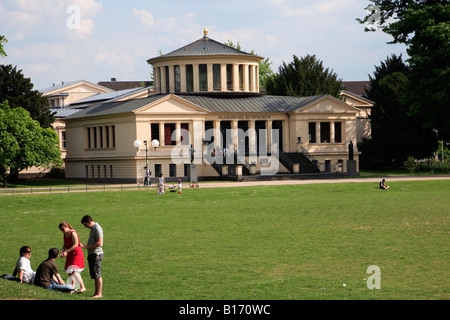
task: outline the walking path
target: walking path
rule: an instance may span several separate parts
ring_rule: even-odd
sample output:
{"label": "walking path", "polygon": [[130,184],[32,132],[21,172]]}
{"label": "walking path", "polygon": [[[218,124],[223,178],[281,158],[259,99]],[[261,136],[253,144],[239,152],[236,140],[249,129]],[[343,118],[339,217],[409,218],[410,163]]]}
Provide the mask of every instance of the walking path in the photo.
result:
{"label": "walking path", "polygon": [[[201,183],[199,187],[203,188],[226,187],[240,187],[251,186],[274,185],[287,185],[306,184],[329,183],[347,183],[352,182],[356,183],[363,182],[380,182],[383,177],[370,177],[366,178],[362,177],[356,178],[346,178],[326,179],[284,180],[256,181],[228,182],[221,182]],[[387,183],[394,181],[401,181],[424,180],[450,180],[450,175],[442,175],[436,176],[399,176],[385,177]]]}
{"label": "walking path", "polygon": [[[241,187],[254,186],[262,186],[310,184],[331,183],[351,183],[370,182],[379,183],[383,177],[367,177],[347,178],[343,177],[341,178],[327,178],[305,179],[283,179],[275,180],[253,181],[229,182],[201,182],[199,186],[201,188]],[[9,188],[0,190],[0,195],[31,194],[54,193],[88,192],[103,191],[136,190],[150,188],[154,189],[157,185],[153,184],[151,188],[135,184],[112,184],[108,185],[100,185],[70,186],[60,187],[56,186],[52,187]],[[434,175],[430,176],[389,176],[385,177],[387,183],[395,181],[430,180],[450,180],[450,175]],[[189,183],[184,181],[183,188],[189,188]],[[173,185],[175,189],[176,184],[168,182],[166,188]]]}

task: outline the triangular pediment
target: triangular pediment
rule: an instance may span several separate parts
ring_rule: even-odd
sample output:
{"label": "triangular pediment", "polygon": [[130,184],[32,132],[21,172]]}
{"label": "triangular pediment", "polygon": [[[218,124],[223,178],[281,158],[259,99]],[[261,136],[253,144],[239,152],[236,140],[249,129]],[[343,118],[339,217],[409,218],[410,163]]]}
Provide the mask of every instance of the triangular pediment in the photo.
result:
{"label": "triangular pediment", "polygon": [[334,97],[329,95],[326,95],[319,98],[296,110],[295,109],[295,113],[357,113],[358,109],[345,103],[345,102]]}
{"label": "triangular pediment", "polygon": [[71,82],[46,89],[43,90],[42,94],[45,96],[50,96],[67,93],[67,94],[74,93],[74,94],[81,93],[86,93],[90,95],[95,94],[99,94],[111,92],[114,90],[86,81],[82,80],[78,81]]}
{"label": "triangular pediment", "polygon": [[369,108],[373,107],[374,103],[373,101],[357,95],[348,91],[343,90],[341,93],[342,98],[343,96],[343,101],[352,106],[360,108]]}
{"label": "triangular pediment", "polygon": [[146,105],[134,111],[137,114],[194,114],[205,114],[210,112],[210,111],[201,107],[178,96],[174,95],[169,95],[164,97]]}

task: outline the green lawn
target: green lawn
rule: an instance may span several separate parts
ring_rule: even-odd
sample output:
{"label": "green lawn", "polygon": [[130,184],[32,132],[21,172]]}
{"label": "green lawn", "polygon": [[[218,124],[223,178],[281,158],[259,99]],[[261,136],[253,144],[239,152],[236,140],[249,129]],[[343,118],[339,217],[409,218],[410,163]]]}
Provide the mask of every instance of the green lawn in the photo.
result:
{"label": "green lawn", "polygon": [[[35,271],[50,247],[62,247],[62,234],[58,229],[58,223],[64,220],[73,225],[85,243],[89,231],[80,224],[82,215],[89,214],[103,227],[105,233],[104,246],[105,256],[103,264],[104,299],[121,300],[164,300],[242,299],[246,300],[361,299],[450,299],[449,236],[450,180],[388,182],[392,189],[384,191],[377,188],[377,183],[360,182],[336,184],[185,189],[182,194],[168,192],[163,196],[157,196],[154,190],[142,190],[0,196],[0,274],[12,273],[21,246],[28,245],[32,248],[31,264]],[[82,274],[88,289],[86,293],[72,296],[0,279],[0,299],[88,299],[93,292],[93,283],[86,269]],[[381,290],[368,290],[366,268],[375,264],[381,269]],[[65,280],[64,260],[59,258],[57,262]]]}

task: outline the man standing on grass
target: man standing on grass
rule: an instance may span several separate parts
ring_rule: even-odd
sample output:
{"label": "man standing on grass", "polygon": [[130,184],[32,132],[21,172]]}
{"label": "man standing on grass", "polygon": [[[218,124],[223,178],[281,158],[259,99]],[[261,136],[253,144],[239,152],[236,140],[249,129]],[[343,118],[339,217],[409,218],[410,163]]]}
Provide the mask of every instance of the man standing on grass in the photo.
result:
{"label": "man standing on grass", "polygon": [[89,239],[88,240],[87,245],[80,243],[81,248],[87,249],[88,253],[88,261],[90,274],[91,278],[95,280],[95,292],[93,298],[102,298],[102,283],[101,268],[101,264],[103,257],[103,252],[102,248],[103,242],[103,231],[101,227],[98,223],[94,222],[91,216],[86,215],[82,218],[81,222],[86,228],[90,229]]}

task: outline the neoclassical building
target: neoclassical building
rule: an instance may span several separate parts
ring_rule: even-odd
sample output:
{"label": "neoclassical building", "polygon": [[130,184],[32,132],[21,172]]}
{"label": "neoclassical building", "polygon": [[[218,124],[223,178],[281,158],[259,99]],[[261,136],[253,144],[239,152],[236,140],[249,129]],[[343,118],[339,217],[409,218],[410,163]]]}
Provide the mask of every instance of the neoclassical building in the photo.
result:
{"label": "neoclassical building", "polygon": [[359,99],[348,94],[349,103],[328,95],[301,97],[263,95],[259,93],[259,62],[264,58],[240,51],[209,38],[206,31],[202,38],[174,51],[148,60],[154,71],[154,93],[142,98],[110,101],[94,103],[63,119],[65,123],[67,151],[65,161],[67,178],[79,178],[105,181],[142,182],[145,166],[149,167],[154,178],[162,173],[168,181],[180,179],[187,181],[194,176],[200,180],[205,179],[234,178],[243,179],[247,176],[287,174],[328,173],[357,173],[359,152],[355,149],[363,110],[354,105]]}

